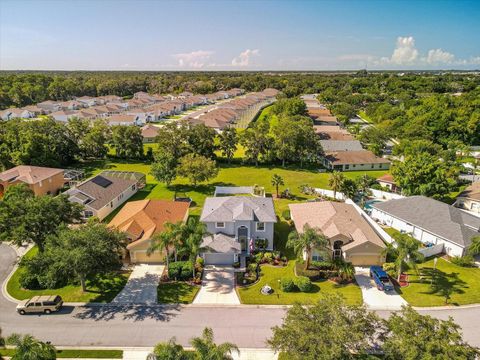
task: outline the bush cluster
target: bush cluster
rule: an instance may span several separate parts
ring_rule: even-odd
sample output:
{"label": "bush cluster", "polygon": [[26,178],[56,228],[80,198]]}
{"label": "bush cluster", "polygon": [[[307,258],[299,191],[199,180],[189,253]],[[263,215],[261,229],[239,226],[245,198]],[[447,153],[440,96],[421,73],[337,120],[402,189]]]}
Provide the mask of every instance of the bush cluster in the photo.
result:
{"label": "bush cluster", "polygon": [[290,278],[282,278],[280,282],[280,287],[283,292],[290,292],[294,291],[296,287],[294,281]]}
{"label": "bush cluster", "polygon": [[465,267],[473,267],[474,265],[474,259],[472,256],[468,255],[467,255],[463,257],[455,256],[450,259],[450,261],[454,264],[458,266]]}
{"label": "bush cluster", "polygon": [[188,261],[179,261],[175,262],[171,262],[169,265],[168,271],[168,275],[170,279],[185,280],[191,279],[192,277],[193,270],[192,263]]}
{"label": "bush cluster", "polygon": [[289,292],[298,291],[296,290],[303,292],[311,292],[313,288],[313,285],[311,281],[308,277],[303,276],[299,276],[294,279],[290,278],[282,278],[280,282],[280,287],[283,292]]}

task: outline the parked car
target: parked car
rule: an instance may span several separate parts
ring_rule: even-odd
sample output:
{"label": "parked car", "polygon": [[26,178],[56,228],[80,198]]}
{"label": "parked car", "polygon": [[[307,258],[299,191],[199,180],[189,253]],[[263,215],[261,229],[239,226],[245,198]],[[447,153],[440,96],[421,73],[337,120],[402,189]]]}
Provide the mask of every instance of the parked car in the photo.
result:
{"label": "parked car", "polygon": [[57,295],[49,295],[47,296],[36,296],[28,300],[25,300],[18,304],[16,308],[18,313],[22,315],[29,313],[41,313],[50,314],[51,312],[55,312],[61,309],[63,302],[62,298]]}
{"label": "parked car", "polygon": [[378,289],[382,291],[389,291],[394,290],[394,287],[388,275],[383,269],[382,267],[378,266],[371,266],[370,269],[370,276],[374,281],[377,286]]}

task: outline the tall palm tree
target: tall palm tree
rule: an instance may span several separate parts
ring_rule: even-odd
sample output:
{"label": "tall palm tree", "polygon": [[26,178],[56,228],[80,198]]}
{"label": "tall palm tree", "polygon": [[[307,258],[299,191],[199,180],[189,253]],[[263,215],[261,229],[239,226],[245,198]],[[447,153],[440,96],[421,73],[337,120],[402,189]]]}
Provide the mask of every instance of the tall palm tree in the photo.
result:
{"label": "tall palm tree", "polygon": [[7,338],[7,344],[15,346],[15,350],[14,355],[10,358],[13,360],[51,360],[56,359],[56,350],[54,346],[50,344],[42,342],[36,339],[30,335],[26,335],[22,336],[18,334],[13,334]]}
{"label": "tall palm tree", "polygon": [[276,196],[278,199],[279,195],[279,186],[283,186],[284,185],[284,181],[282,177],[277,174],[273,174],[271,181],[272,186],[275,186],[276,190]]}
{"label": "tall palm tree", "polygon": [[424,258],[423,254],[418,251],[420,247],[420,242],[407,234],[400,233],[394,236],[395,245],[390,245],[384,250],[387,254],[395,259],[394,261],[397,273],[397,279],[399,282],[402,273],[404,264],[406,264],[418,272],[417,263],[421,262]]}
{"label": "tall palm tree", "polygon": [[337,193],[341,188],[345,179],[345,177],[342,173],[337,171],[334,171],[330,174],[329,179],[329,185],[332,189],[334,192],[334,197],[336,200],[336,195]]}
{"label": "tall palm tree", "polygon": [[198,254],[201,249],[201,245],[205,236],[210,235],[206,228],[205,224],[200,222],[197,217],[192,217],[184,225],[182,229],[182,234],[183,242],[180,250],[181,254],[187,254],[189,257],[189,259],[192,263],[193,273],[192,275],[195,279],[195,262]]}
{"label": "tall palm tree", "polygon": [[148,355],[147,360],[187,360],[191,358],[184,349],[182,345],[176,343],[175,338],[171,338],[168,342],[164,342],[156,344],[152,353]]}
{"label": "tall palm tree", "polygon": [[227,342],[222,344],[218,345],[214,343],[214,338],[212,329],[208,327],[204,329],[201,337],[196,337],[191,340],[191,346],[195,349],[198,360],[233,360],[232,353],[235,352],[238,354],[240,354],[239,348],[235,344]]}
{"label": "tall palm tree", "polygon": [[147,253],[151,254],[156,250],[166,250],[166,259],[167,267],[168,269],[169,260],[170,248],[174,248],[174,253],[175,261],[177,261],[177,257],[178,249],[182,242],[182,238],[183,224],[180,220],[180,222],[174,223],[166,222],[164,231],[153,236],[151,245],[147,251]]}
{"label": "tall palm tree", "polygon": [[311,255],[314,248],[327,249],[330,244],[328,239],[319,229],[310,227],[308,224],[305,224],[303,228],[303,233],[298,233],[297,231],[293,231],[289,234],[287,242],[287,247],[292,248],[299,257],[305,250],[306,254],[306,258],[305,267],[306,270],[310,267]]}

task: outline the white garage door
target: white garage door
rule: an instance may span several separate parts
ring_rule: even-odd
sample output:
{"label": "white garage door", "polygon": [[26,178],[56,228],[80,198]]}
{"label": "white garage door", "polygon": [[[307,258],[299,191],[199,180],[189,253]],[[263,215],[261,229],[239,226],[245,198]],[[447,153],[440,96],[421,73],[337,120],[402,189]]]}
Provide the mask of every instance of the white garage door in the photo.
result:
{"label": "white garage door", "polygon": [[229,265],[233,264],[234,260],[234,254],[222,253],[205,253],[204,256],[205,264],[210,265]]}

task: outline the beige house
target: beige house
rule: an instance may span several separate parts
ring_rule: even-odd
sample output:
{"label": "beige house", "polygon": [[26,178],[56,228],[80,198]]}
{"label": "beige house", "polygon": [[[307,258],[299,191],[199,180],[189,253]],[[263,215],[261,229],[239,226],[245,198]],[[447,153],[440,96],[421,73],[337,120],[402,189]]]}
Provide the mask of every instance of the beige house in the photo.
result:
{"label": "beige house", "polygon": [[36,196],[51,194],[57,194],[64,185],[65,181],[64,176],[64,170],[62,169],[42,167],[21,165],[0,173],[0,197],[2,197],[4,193],[9,186],[20,184],[27,184],[31,190],[35,193]]}
{"label": "beige house", "polygon": [[463,192],[458,195],[456,201],[454,205],[459,208],[472,212],[476,214],[480,214],[480,182],[475,182],[464,190]]}
{"label": "beige house", "polygon": [[132,263],[156,263],[163,262],[165,257],[164,251],[156,251],[149,255],[147,251],[151,244],[151,240],[154,235],[163,231],[167,222],[174,223],[181,222],[186,222],[188,215],[189,204],[185,202],[180,202],[165,200],[145,200],[128,202],[110,222],[109,226],[114,227],[126,233],[129,240],[127,247],[128,252],[126,258]]}
{"label": "beige house", "polygon": [[326,152],[323,161],[325,167],[330,170],[339,171],[357,171],[386,169],[390,169],[390,160],[377,156],[370,151],[366,150],[358,150],[356,151],[342,151]]}
{"label": "beige house", "polygon": [[[325,235],[329,239],[332,252],[333,258],[342,258],[356,266],[382,265],[385,261],[385,256],[383,252],[386,246],[382,240],[368,223],[355,209],[352,205],[338,202],[323,201],[321,202],[316,202],[293,204],[289,205],[292,220],[294,221],[296,230],[300,233],[303,232],[305,224],[317,229]],[[312,252],[312,260],[322,260],[322,256],[323,252],[317,249]]]}

